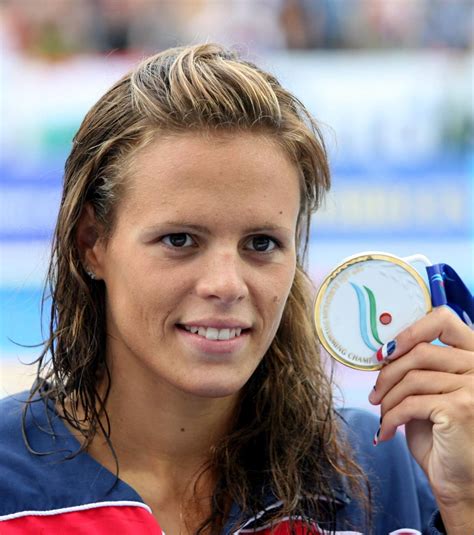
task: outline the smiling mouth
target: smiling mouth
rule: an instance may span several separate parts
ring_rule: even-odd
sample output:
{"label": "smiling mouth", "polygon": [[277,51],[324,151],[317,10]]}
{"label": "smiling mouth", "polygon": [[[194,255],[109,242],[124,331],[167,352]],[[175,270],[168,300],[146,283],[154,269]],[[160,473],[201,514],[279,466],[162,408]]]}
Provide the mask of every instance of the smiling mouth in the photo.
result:
{"label": "smiling mouth", "polygon": [[215,341],[225,341],[234,339],[246,334],[252,329],[249,328],[244,329],[240,328],[228,328],[218,329],[213,327],[209,327],[187,326],[181,324],[177,324],[177,327],[180,329],[196,335],[205,339]]}

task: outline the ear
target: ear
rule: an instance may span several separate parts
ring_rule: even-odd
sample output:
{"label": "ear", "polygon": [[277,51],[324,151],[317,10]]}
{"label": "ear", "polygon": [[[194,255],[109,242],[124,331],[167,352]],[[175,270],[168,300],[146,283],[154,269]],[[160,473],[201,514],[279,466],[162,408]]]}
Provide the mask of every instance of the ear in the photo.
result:
{"label": "ear", "polygon": [[89,274],[93,274],[92,278],[103,279],[103,273],[105,246],[104,242],[102,238],[103,234],[102,226],[97,222],[94,209],[90,203],[86,203],[79,219],[76,232],[76,241],[84,268]]}

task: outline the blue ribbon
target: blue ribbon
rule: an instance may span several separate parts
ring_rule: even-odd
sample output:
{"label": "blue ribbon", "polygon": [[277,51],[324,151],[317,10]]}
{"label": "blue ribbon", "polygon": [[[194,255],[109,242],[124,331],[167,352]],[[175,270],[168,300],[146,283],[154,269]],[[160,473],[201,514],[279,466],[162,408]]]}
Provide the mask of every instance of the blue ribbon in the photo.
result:
{"label": "blue ribbon", "polygon": [[446,264],[442,263],[425,267],[427,270],[433,306],[439,306],[446,305],[453,309],[456,313],[467,325],[472,326],[474,322],[474,298],[465,284],[453,268]]}

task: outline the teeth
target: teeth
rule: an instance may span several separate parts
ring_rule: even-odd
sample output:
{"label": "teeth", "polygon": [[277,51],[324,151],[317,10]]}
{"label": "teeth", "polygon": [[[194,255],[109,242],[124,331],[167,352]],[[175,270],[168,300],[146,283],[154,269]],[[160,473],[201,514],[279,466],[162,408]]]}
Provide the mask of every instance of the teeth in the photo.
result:
{"label": "teeth", "polygon": [[210,327],[210,328],[194,326],[183,326],[186,330],[194,334],[197,334],[206,338],[210,340],[228,340],[240,335],[242,331],[242,328],[228,329],[230,328],[219,329]]}
{"label": "teeth", "polygon": [[[219,330],[215,328],[207,328],[207,332],[205,328],[202,328],[204,332],[204,336],[209,340],[218,340]],[[200,327],[198,333],[202,336],[201,332],[201,328]]]}
{"label": "teeth", "polygon": [[222,329],[218,331],[218,339],[221,340],[228,340],[230,337],[230,329],[225,328],[227,329]]}

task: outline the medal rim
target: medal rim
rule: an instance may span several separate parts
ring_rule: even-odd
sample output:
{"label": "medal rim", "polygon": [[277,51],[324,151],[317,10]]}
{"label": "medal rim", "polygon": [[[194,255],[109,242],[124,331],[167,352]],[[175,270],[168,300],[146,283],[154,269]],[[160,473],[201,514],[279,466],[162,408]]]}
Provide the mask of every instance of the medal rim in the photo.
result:
{"label": "medal rim", "polygon": [[341,272],[355,264],[368,261],[379,260],[383,260],[393,263],[406,270],[414,278],[421,288],[425,298],[425,303],[427,306],[427,313],[431,312],[432,308],[431,295],[425,281],[418,271],[410,264],[401,258],[389,253],[379,252],[368,252],[357,254],[347,258],[335,267],[325,278],[320,286],[315,299],[313,310],[313,319],[319,341],[330,356],[342,364],[353,369],[364,371],[376,371],[382,368],[384,363],[379,363],[368,366],[364,366],[358,365],[346,360],[334,351],[326,339],[324,331],[321,325],[320,311],[323,298],[329,285]]}

